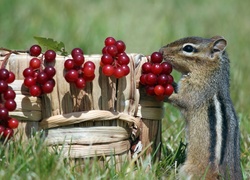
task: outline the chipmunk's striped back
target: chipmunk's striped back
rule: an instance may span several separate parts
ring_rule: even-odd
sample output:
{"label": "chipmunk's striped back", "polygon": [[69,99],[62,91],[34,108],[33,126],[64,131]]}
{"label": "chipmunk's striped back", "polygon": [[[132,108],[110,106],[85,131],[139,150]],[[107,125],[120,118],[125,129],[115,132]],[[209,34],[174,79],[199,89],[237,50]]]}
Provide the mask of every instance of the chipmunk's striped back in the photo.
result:
{"label": "chipmunk's striped back", "polygon": [[170,96],[167,101],[178,107],[181,111],[186,121],[186,129],[188,146],[187,147],[187,158],[180,170],[180,177],[192,179],[199,179],[203,177],[206,179],[236,179],[242,179],[242,175],[240,166],[239,129],[238,120],[230,97],[229,86],[229,60],[225,51],[226,45],[226,40],[221,37],[217,36],[210,39],[206,39],[197,37],[190,37],[178,40],[164,47],[160,50],[163,54],[165,60],[171,63],[176,70],[182,73],[182,77],[179,82],[175,93]]}
{"label": "chipmunk's striped back", "polygon": [[210,147],[209,149],[210,153],[211,153],[209,158],[210,162],[216,163],[217,164],[220,162],[221,158],[222,151],[225,147],[222,146],[222,139],[224,142],[226,138],[224,137],[222,131],[226,129],[222,126],[226,124],[222,124],[223,120],[222,118],[224,117],[222,114],[223,110],[221,109],[222,105],[221,106],[221,101],[218,101],[217,95],[214,95],[214,96],[208,107],[208,115],[210,134]]}
{"label": "chipmunk's striped back", "polygon": [[[239,134],[237,118],[235,111],[233,106],[227,106],[232,103],[227,101],[219,92],[213,98],[208,108],[208,113],[210,133],[210,150],[209,148],[210,154],[209,160],[213,165],[217,166],[221,169],[220,172],[229,172],[224,174],[226,177],[230,172],[235,172],[235,168],[240,166],[239,157],[240,156],[239,149]],[[234,173],[230,176],[234,176]],[[238,167],[238,172],[240,170]]]}

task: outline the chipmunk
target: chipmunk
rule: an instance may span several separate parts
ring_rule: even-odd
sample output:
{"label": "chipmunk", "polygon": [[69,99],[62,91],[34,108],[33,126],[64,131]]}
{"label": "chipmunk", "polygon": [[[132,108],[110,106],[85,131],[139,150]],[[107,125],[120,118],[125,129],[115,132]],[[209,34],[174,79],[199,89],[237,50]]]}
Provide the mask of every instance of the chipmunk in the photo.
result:
{"label": "chipmunk", "polygon": [[181,73],[182,76],[176,87],[176,92],[169,96],[166,101],[179,108],[186,122],[187,152],[187,156],[185,161],[179,171],[179,175],[180,179],[224,179],[239,180],[243,179],[240,164],[240,140],[239,123],[230,96],[229,85],[229,59],[225,50],[228,42],[221,36],[216,36],[209,39],[198,37],[189,37],[178,40],[162,47],[159,51],[163,54],[164,60],[172,64],[173,68]]}

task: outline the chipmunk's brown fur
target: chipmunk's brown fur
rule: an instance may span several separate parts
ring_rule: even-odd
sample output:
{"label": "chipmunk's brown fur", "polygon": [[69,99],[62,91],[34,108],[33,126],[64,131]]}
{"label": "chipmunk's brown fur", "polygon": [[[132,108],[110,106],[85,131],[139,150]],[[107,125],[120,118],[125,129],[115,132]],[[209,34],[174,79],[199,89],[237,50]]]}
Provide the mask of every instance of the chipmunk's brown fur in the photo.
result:
{"label": "chipmunk's brown fur", "polygon": [[240,152],[239,137],[240,135],[238,121],[230,96],[229,87],[229,60],[225,50],[227,43],[223,37],[216,36],[209,39],[194,37],[189,37],[178,40],[161,48],[160,52],[162,52],[165,60],[171,63],[174,69],[182,73],[182,77],[178,84],[176,91],[166,100],[179,108],[186,121],[186,134],[188,143],[187,150],[187,157],[185,163],[180,169],[180,178],[189,179],[200,179],[204,177],[207,179],[233,179],[238,180],[242,179],[242,174],[240,164]]}

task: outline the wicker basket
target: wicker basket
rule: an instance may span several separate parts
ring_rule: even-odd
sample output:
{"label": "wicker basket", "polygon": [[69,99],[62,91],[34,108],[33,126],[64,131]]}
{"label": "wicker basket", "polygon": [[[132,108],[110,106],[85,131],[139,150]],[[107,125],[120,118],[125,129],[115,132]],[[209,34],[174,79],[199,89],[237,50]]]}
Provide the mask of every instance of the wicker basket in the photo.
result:
{"label": "wicker basket", "polygon": [[[142,144],[143,148],[147,148],[145,151],[147,155],[155,151],[160,144],[161,138],[162,103],[146,95],[143,90],[139,90],[139,79],[141,72],[141,65],[148,60],[145,56],[138,54],[128,54],[131,60],[130,65],[130,74],[124,78],[118,79],[107,77],[102,74],[100,66],[100,61],[101,55],[85,55],[85,61],[91,61],[95,63],[96,67],[95,74],[96,76],[93,82],[88,82],[84,90],[79,90],[65,81],[64,76],[64,61],[70,57],[61,56],[57,55],[54,66],[57,71],[55,77],[56,85],[52,93],[38,97],[29,96],[28,89],[23,86],[23,70],[29,66],[29,61],[32,57],[26,53],[11,53],[5,67],[16,74],[16,79],[10,86],[14,89],[17,95],[16,97],[17,107],[15,111],[10,113],[10,115],[17,118],[20,122],[15,136],[22,134],[23,140],[27,140],[31,135],[33,128],[36,132],[41,129],[45,130],[47,144],[52,147],[55,145],[59,147],[63,147],[64,157],[79,158],[99,156],[107,156],[114,155],[118,157],[127,156],[140,151],[140,148],[134,148],[138,143]],[[4,51],[0,51],[0,63],[1,65],[8,52]],[[159,158],[160,152],[158,149],[156,157]]]}

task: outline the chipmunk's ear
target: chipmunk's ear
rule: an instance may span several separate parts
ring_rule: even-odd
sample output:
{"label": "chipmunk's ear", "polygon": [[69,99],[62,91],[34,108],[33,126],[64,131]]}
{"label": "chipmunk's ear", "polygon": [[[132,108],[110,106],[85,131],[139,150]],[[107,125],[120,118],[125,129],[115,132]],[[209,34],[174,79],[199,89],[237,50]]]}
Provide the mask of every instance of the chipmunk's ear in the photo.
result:
{"label": "chipmunk's ear", "polygon": [[227,41],[222,37],[220,36],[216,36],[211,38],[213,44],[212,48],[213,46],[213,52],[223,52],[225,49],[227,45]]}

